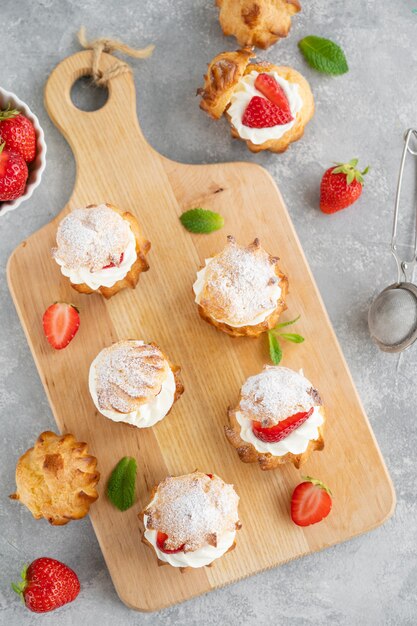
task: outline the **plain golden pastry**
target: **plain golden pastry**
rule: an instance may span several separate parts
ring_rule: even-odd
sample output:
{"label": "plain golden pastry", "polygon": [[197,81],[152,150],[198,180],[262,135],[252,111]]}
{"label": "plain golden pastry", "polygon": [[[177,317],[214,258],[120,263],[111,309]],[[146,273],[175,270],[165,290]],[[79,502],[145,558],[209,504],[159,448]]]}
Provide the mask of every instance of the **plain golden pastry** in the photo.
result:
{"label": "plain golden pastry", "polygon": [[226,36],[233,35],[241,46],[254,46],[264,49],[268,48],[282,38],[286,38],[290,30],[292,17],[302,9],[298,0],[216,0],[216,5],[220,8],[219,19],[223,32]]}
{"label": "plain golden pastry", "polygon": [[144,524],[143,542],[155,551],[159,565],[169,564],[181,570],[209,566],[217,559],[234,549],[236,533],[241,527],[238,515],[238,506],[239,498],[232,485],[225,483],[218,475],[196,472],[176,477],[168,476],[152,491],[150,503],[140,517]]}
{"label": "plain golden pastry", "polygon": [[90,393],[98,411],[107,418],[117,422],[124,422],[139,428],[144,428],[152,426],[164,418],[170,411],[184,390],[179,374],[181,367],[172,365],[167,357],[155,343],[146,343],[141,340],[123,340],[103,349],[90,365],[89,384]]}
{"label": "plain golden pastry", "polygon": [[281,270],[278,263],[279,259],[270,255],[262,248],[257,238],[246,247],[238,244],[232,236],[228,236],[226,246],[221,252],[206,260],[205,265],[197,274],[193,289],[200,316],[211,325],[232,336],[256,336],[276,326],[280,314],[286,309],[285,299],[288,291],[288,279]]}
{"label": "plain golden pastry", "polygon": [[304,133],[304,129],[314,115],[314,99],[309,85],[305,78],[293,68],[282,66],[277,66],[265,61],[254,63],[250,61],[251,54],[248,48],[233,53],[227,52],[219,54],[210,64],[203,88],[198,91],[201,96],[200,107],[216,120],[224,113],[230,124],[232,137],[245,141],[250,151],[255,152],[266,150],[278,153],[284,152],[290,144],[300,139]]}
{"label": "plain golden pastry", "polygon": [[64,525],[73,520],[81,519],[88,514],[90,506],[98,497],[96,487],[100,477],[97,467],[97,459],[88,453],[87,443],[78,442],[72,434],[57,435],[52,432],[46,431],[39,436],[33,448],[29,449],[18,461],[16,469],[16,478],[17,490],[9,497],[20,501],[29,509],[35,519],[46,518],[51,525]]}
{"label": "plain golden pastry", "polygon": [[225,427],[225,434],[231,445],[236,449],[241,461],[245,463],[258,463],[262,470],[275,469],[282,464],[291,463],[298,468],[306,462],[314,450],[322,450],[324,446],[323,432],[326,415],[323,404],[318,392],[303,374],[281,366],[265,366],[261,373],[248,378],[242,387],[237,407],[228,409],[229,425]]}
{"label": "plain golden pastry", "polygon": [[72,287],[78,292],[87,294],[99,293],[108,299],[123,289],[136,287],[141,273],[147,271],[149,267],[146,256],[150,249],[150,243],[143,236],[136,218],[129,212],[123,211],[108,203],[75,209],[65,216],[58,226],[56,239],[57,245],[52,251],[53,257],[60,267],[62,274],[69,278]]}

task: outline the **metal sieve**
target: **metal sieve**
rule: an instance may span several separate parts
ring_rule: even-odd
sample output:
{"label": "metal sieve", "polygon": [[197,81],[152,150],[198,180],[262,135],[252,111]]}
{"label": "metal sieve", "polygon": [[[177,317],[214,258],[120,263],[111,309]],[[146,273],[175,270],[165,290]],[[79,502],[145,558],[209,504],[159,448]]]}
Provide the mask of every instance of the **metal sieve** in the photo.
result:
{"label": "metal sieve", "polygon": [[371,304],[368,314],[368,321],[371,338],[382,351],[391,352],[401,352],[413,344],[417,338],[417,286],[411,282],[415,265],[417,260],[417,204],[416,208],[416,214],[413,257],[409,260],[401,260],[398,250],[397,239],[397,231],[400,199],[405,162],[408,154],[417,156],[417,150],[413,150],[410,146],[411,138],[417,139],[417,130],[409,129],[405,135],[405,142],[400,166],[395,203],[391,245],[391,252],[396,262],[397,270],[397,282],[384,289]]}

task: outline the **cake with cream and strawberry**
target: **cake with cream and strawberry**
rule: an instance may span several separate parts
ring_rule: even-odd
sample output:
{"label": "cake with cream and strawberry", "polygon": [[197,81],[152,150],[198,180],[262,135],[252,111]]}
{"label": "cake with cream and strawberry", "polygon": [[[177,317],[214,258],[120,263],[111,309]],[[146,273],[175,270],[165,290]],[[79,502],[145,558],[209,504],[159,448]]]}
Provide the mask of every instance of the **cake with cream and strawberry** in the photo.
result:
{"label": "cake with cream and strawberry", "polygon": [[232,446],[237,450],[240,460],[246,463],[258,462],[262,470],[274,469],[285,463],[292,463],[298,468],[306,462],[313,450],[320,450],[324,447],[323,432],[325,420],[325,410],[318,392],[303,374],[281,366],[265,366],[262,372],[247,379],[241,389],[239,401],[236,407],[229,409],[228,413],[230,425],[225,427],[225,434]]}
{"label": "cake with cream and strawberry", "polygon": [[115,422],[124,422],[139,428],[145,428],[153,426],[167,415],[184,390],[179,374],[180,368],[172,364],[156,344],[137,340],[129,340],[118,342],[102,350],[91,364],[89,376],[89,390],[96,408],[102,415]]}
{"label": "cake with cream and strawberry", "polygon": [[232,336],[256,336],[274,327],[282,311],[286,309],[285,299],[288,289],[288,280],[279,267],[277,257],[273,257],[264,250],[257,238],[246,247],[238,244],[233,236],[228,236],[225,248],[219,253],[207,259],[204,266],[197,274],[193,289],[200,316],[206,321],[220,330]]}
{"label": "cake with cream and strawberry", "polygon": [[277,66],[265,61],[249,62],[254,55],[251,48],[244,48],[234,52],[224,52],[216,56],[209,65],[203,88],[197,91],[201,96],[200,107],[212,117],[218,120],[224,113],[230,122],[232,136],[246,142],[248,148],[253,152],[267,150],[279,153],[284,152],[291,143],[301,138],[305,127],[314,114],[314,99],[309,85],[305,78],[291,67]]}
{"label": "cake with cream and strawberry", "polygon": [[141,273],[150,269],[146,257],[151,245],[142,235],[137,220],[130,212],[123,211],[108,203],[73,209],[59,224],[56,237],[56,246],[53,250],[53,257],[61,269],[62,274],[69,278],[72,287],[78,292],[89,294],[96,292],[100,293],[108,299],[126,287],[135,288]]}
{"label": "cake with cream and strawberry", "polygon": [[238,515],[238,506],[239,498],[233,486],[224,482],[218,475],[196,472],[176,477],[168,476],[153,490],[150,503],[139,517],[142,518],[144,527],[143,542],[154,550],[160,565],[170,564],[171,566],[183,569],[207,566],[234,548],[236,533],[241,527]]}

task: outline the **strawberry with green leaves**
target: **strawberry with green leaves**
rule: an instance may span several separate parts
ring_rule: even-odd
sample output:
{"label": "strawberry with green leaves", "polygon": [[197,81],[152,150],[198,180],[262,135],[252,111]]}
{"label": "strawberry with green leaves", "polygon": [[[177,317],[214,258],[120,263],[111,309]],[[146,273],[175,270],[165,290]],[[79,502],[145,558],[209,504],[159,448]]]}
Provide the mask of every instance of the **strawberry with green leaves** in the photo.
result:
{"label": "strawberry with green leaves", "polygon": [[347,163],[339,163],[334,167],[327,169],[322,178],[320,190],[320,209],[327,214],[334,213],[351,205],[361,196],[364,182],[364,176],[369,172],[369,165],[361,172],[357,169],[358,159],[353,159]]}
{"label": "strawberry with green leaves", "polygon": [[51,558],[43,557],[35,560],[29,566],[24,568],[21,575],[22,579],[18,584],[12,583],[12,589],[20,596],[29,610],[38,613],[43,613],[51,611],[73,601],[78,596],[80,589],[79,579],[73,570],[61,562]]}
{"label": "strawberry with green leaves", "polygon": [[0,143],[5,142],[8,150],[19,153],[24,159],[28,163],[32,162],[35,158],[36,154],[36,136],[34,127],[31,121],[22,114],[16,109],[12,109],[10,103],[5,110],[0,110]]}

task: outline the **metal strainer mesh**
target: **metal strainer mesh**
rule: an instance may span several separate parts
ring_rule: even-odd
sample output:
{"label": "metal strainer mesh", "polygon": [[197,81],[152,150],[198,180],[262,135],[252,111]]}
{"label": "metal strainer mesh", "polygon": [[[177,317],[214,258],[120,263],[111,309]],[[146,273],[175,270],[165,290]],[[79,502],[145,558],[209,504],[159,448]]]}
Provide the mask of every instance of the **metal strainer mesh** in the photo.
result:
{"label": "metal strainer mesh", "polygon": [[417,330],[417,299],[413,292],[405,287],[399,286],[394,286],[383,291],[372,304],[369,313],[369,326],[372,336],[381,344],[394,347],[408,340]]}
{"label": "metal strainer mesh", "polygon": [[417,285],[413,284],[413,272],[417,262],[417,204],[415,210],[414,243],[412,257],[407,259],[401,258],[399,248],[397,244],[397,232],[402,182],[407,154],[417,157],[417,150],[411,147],[410,143],[412,139],[417,141],[417,129],[408,129],[406,132],[397,185],[391,241],[391,252],[395,260],[397,268],[397,281],[382,291],[371,305],[368,315],[368,323],[371,336],[381,350],[388,352],[400,352],[413,344],[417,339]]}

